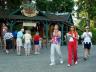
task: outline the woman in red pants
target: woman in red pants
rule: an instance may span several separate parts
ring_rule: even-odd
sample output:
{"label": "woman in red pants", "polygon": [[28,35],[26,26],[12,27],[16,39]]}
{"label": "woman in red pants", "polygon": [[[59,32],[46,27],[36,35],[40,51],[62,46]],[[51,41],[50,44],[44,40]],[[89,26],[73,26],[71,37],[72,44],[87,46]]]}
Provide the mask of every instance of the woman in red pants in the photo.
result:
{"label": "woman in red pants", "polygon": [[75,26],[71,26],[70,29],[71,30],[67,33],[68,43],[68,67],[72,65],[72,59],[74,59],[74,64],[75,64],[79,63],[77,61],[77,53],[78,39],[78,32],[77,34]]}

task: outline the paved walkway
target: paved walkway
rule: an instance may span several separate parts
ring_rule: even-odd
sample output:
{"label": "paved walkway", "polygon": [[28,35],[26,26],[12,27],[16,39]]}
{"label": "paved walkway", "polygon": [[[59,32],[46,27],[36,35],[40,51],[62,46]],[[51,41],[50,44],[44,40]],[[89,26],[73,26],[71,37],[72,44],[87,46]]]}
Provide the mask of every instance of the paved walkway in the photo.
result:
{"label": "paved walkway", "polygon": [[32,55],[30,56],[24,56],[24,54],[22,51],[22,56],[17,56],[16,53],[15,54],[12,50],[11,53],[7,55],[1,50],[0,51],[0,72],[96,72],[96,48],[95,44],[91,50],[91,53],[90,58],[86,61],[83,60],[83,49],[81,45],[79,45],[78,51],[79,61],[78,65],[74,65],[71,67],[67,67],[67,47],[65,46],[62,47],[62,52],[64,59],[64,64],[59,64],[58,60],[55,62],[58,63],[54,66],[49,66],[50,61],[49,57],[50,59],[49,53],[50,55],[50,46],[47,50],[47,48],[41,50],[41,54],[39,55],[30,54]]}

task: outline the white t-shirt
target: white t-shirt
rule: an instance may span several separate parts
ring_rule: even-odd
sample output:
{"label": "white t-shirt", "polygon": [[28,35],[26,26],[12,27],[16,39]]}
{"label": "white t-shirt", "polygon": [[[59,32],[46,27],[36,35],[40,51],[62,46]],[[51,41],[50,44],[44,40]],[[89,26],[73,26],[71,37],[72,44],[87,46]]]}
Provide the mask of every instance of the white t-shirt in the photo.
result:
{"label": "white t-shirt", "polygon": [[[67,33],[68,40],[69,42],[73,42],[74,41],[72,35]],[[73,36],[74,36],[74,35],[73,34]]]}
{"label": "white t-shirt", "polygon": [[24,37],[25,43],[31,42],[32,37],[31,36],[30,34],[24,34],[23,39]]}
{"label": "white t-shirt", "polygon": [[91,32],[84,32],[81,37],[85,39],[84,40],[85,44],[87,41],[88,43],[91,42],[92,34]]}

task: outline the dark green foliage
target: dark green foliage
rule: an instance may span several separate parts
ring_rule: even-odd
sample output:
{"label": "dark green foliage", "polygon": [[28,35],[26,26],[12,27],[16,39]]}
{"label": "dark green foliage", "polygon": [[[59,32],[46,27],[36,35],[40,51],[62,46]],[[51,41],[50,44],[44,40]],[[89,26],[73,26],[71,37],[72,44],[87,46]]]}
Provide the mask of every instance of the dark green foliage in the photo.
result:
{"label": "dark green foliage", "polygon": [[[51,1],[45,0],[36,0],[37,4],[36,5],[38,10],[42,11],[55,12],[72,12],[74,4],[74,1],[72,0],[55,0]],[[19,8],[22,3],[22,0],[8,0],[8,5],[7,5],[9,9],[15,9]]]}
{"label": "dark green foliage", "polygon": [[8,2],[8,8],[11,9],[12,8],[17,9],[19,6],[20,8],[20,6],[22,2],[22,0],[7,0]]}
{"label": "dark green foliage", "polygon": [[43,0],[37,0],[37,8],[41,10],[42,11],[56,12],[72,12],[74,4],[74,1],[72,0],[55,0],[51,1]]}
{"label": "dark green foliage", "polygon": [[78,1],[78,5],[79,7],[78,12],[82,11],[86,11],[88,13],[88,17],[89,19],[93,19],[96,15],[96,0],[80,0]]}
{"label": "dark green foliage", "polygon": [[91,30],[92,32],[92,36],[93,34],[92,40],[93,44],[96,44],[96,29],[94,28],[92,28]]}

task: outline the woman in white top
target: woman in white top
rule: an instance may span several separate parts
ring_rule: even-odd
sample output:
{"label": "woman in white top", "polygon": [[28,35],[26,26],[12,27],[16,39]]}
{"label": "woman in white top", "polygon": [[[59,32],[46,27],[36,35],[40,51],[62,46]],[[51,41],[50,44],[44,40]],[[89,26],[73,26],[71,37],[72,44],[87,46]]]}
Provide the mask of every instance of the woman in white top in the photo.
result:
{"label": "woman in white top", "polygon": [[90,54],[90,50],[92,42],[91,43],[92,34],[89,30],[89,27],[87,25],[85,29],[87,30],[82,34],[81,38],[85,39],[84,40],[83,42],[84,46],[84,60],[88,60],[87,59]]}
{"label": "woman in white top", "polygon": [[32,37],[29,30],[26,30],[26,32],[23,37],[24,39],[24,45],[25,51],[25,55],[28,56],[30,55],[31,43]]}

